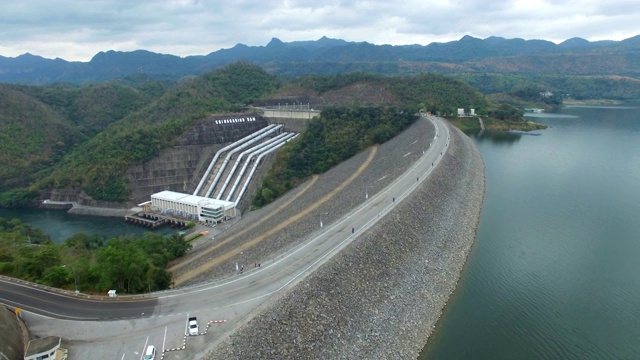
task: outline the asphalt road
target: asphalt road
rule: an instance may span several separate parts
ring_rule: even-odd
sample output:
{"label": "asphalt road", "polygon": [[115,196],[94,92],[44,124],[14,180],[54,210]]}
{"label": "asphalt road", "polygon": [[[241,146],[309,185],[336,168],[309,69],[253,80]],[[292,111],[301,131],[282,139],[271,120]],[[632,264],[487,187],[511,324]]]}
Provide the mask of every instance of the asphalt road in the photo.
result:
{"label": "asphalt road", "polygon": [[159,299],[154,297],[143,299],[138,299],[110,301],[104,301],[91,299],[84,296],[71,296],[67,293],[52,291],[45,287],[35,287],[30,283],[0,279],[0,302],[13,307],[54,318],[72,320],[106,320],[147,317],[152,315]]}
{"label": "asphalt road", "polygon": [[[63,337],[71,360],[90,357],[96,354],[105,359],[139,359],[145,346],[153,343],[162,355],[162,349],[169,349],[162,359],[196,359],[232,330],[248,321],[252,313],[281,291],[290,288],[338,252],[392,209],[394,205],[410,194],[437,164],[448,146],[449,130],[442,120],[432,117],[437,132],[425,154],[405,173],[384,190],[369,198],[339,221],[319,229],[301,245],[257,269],[251,268],[231,279],[201,286],[158,293],[149,298],[127,300],[120,298],[114,301],[100,301],[69,296],[10,282],[0,281],[0,301],[13,307],[20,307],[31,331],[39,336],[55,335]],[[186,317],[195,315],[199,318],[201,336],[186,336]]]}

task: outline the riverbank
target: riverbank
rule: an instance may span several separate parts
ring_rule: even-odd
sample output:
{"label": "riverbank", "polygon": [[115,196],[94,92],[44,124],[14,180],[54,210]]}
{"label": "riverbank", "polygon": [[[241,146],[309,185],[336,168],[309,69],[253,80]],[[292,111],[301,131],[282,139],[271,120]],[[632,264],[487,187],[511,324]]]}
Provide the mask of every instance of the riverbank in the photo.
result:
{"label": "riverbank", "polygon": [[373,227],[314,273],[264,307],[262,311],[231,335],[205,358],[253,359],[264,358],[288,358],[305,359],[330,358],[416,358],[427,341],[456,285],[466,259],[475,238],[484,194],[484,167],[481,156],[472,141],[452,126],[450,146],[441,163],[413,195],[401,203]]}
{"label": "riverbank", "polygon": [[93,216],[114,217],[122,217],[136,213],[137,211],[141,211],[141,209],[113,208],[100,207],[80,205],[76,202],[72,201],[60,201],[44,200],[38,207],[42,209],[63,210],[67,210],[68,214]]}
{"label": "riverbank", "polygon": [[625,104],[623,101],[610,99],[591,99],[585,100],[567,99],[563,99],[563,105],[568,106],[617,106]]}
{"label": "riverbank", "polygon": [[522,131],[529,131],[545,129],[547,128],[547,126],[525,119],[514,121],[504,121],[491,118],[483,118],[482,124],[479,120],[479,118],[452,118],[448,120],[455,126],[464,131],[486,130],[501,131],[507,131],[511,130]]}

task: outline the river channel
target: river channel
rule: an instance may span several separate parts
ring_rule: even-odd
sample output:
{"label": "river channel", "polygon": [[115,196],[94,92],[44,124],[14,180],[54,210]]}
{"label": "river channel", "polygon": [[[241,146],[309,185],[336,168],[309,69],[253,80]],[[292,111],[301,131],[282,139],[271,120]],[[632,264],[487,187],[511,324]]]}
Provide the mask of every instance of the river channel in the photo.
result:
{"label": "river channel", "polygon": [[[102,235],[108,238],[133,234],[136,235],[141,235],[150,229],[124,222],[124,217],[110,217],[88,216],[68,214],[65,210],[18,209],[14,210],[0,208],[0,218],[10,219],[11,218],[18,218],[23,222],[35,227],[39,228],[49,235],[54,243],[60,243],[77,233],[94,234]],[[164,234],[170,234],[178,231],[169,227],[162,227],[152,231]]]}
{"label": "river channel", "polygon": [[486,191],[478,236],[464,270],[460,283],[420,359],[436,360],[467,359],[640,359],[640,107],[566,107],[558,114],[541,114],[533,120],[552,126],[533,135],[487,133],[471,135],[480,149],[486,166]]}

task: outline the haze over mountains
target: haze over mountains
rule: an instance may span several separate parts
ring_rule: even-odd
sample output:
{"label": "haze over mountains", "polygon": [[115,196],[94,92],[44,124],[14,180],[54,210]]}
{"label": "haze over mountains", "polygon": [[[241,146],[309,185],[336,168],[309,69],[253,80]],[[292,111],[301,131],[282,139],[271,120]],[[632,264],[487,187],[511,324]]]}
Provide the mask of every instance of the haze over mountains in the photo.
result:
{"label": "haze over mountains", "polygon": [[324,37],[314,41],[297,41],[285,43],[274,37],[266,46],[249,46],[238,44],[232,48],[218,50],[207,55],[182,57],[139,50],[129,52],[109,51],[97,53],[89,62],[71,62],[61,59],[46,59],[29,53],[13,58],[0,56],[0,83],[45,84],[63,82],[79,84],[105,81],[138,73],[143,73],[159,79],[178,79],[186,76],[200,75],[235,61],[247,61],[261,66],[273,74],[295,76],[310,74],[329,74],[356,71],[367,71],[390,74],[411,73],[421,71],[441,73],[462,72],[588,75],[611,75],[640,77],[640,35],[620,41],[602,41],[590,42],[581,38],[571,38],[559,44],[544,40],[507,39],[495,36],[484,39],[475,38],[467,35],[456,41],[425,45],[375,45],[365,42],[352,42]]}

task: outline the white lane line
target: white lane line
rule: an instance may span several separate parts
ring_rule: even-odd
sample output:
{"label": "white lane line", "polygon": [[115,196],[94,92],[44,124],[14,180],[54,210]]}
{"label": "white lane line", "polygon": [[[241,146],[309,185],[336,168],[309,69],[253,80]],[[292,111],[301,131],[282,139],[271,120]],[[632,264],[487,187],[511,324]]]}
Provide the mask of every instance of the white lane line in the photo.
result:
{"label": "white lane line", "polygon": [[145,346],[144,344],[143,349],[140,356],[140,360],[142,360],[147,347],[148,342],[149,338],[149,337],[148,335],[145,341]]}
{"label": "white lane line", "polygon": [[162,347],[162,353],[161,357],[164,357],[164,353],[166,346],[165,348],[166,340],[167,330],[167,326],[165,326],[165,330],[164,335]]}

